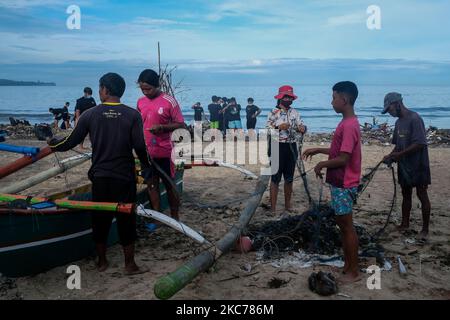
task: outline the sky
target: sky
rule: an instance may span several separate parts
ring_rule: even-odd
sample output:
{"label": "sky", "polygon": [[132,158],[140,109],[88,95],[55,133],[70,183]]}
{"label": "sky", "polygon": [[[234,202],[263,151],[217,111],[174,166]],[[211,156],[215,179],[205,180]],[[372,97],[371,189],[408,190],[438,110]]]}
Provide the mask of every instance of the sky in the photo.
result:
{"label": "sky", "polygon": [[[59,84],[79,84],[88,76],[99,77],[102,72],[119,71],[127,78],[137,78],[136,73],[144,68],[157,66],[157,41],[161,43],[162,63],[177,67],[177,76],[194,85],[242,83],[270,84],[281,81],[308,82],[315,84],[345,77],[371,84],[390,82],[405,84],[450,85],[450,2],[446,0],[408,0],[386,1],[342,0],[338,1],[316,0],[305,1],[293,0],[223,0],[195,0],[185,1],[163,0],[132,1],[100,0],[93,1],[81,0],[0,0],[0,79],[55,81]],[[70,15],[66,11],[71,4],[80,7],[81,29],[67,29],[66,22]],[[365,22],[372,15],[366,11],[372,4],[380,9],[381,29],[371,31]]]}

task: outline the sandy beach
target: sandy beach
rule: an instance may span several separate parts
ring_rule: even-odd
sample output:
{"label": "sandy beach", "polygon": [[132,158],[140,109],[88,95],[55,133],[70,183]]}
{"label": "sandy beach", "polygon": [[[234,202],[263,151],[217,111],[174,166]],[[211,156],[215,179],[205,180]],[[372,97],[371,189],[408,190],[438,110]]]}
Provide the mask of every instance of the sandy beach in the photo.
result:
{"label": "sandy beach", "polygon": [[[415,241],[422,224],[419,202],[414,193],[411,220],[411,231],[402,234],[395,229],[401,218],[401,194],[399,190],[393,217],[379,243],[385,248],[385,255],[392,265],[392,270],[381,272],[381,290],[368,290],[366,283],[369,274],[363,274],[363,280],[356,283],[339,287],[339,295],[321,297],[308,289],[308,277],[314,270],[333,271],[329,266],[316,266],[305,268],[286,265],[276,265],[271,261],[258,260],[256,252],[244,253],[232,252],[221,257],[208,272],[199,275],[187,286],[176,294],[172,299],[334,299],[338,300],[361,299],[450,299],[450,190],[448,186],[450,172],[446,165],[450,158],[450,148],[433,147],[429,149],[432,181],[429,191],[432,208],[429,242],[422,244]],[[154,299],[153,286],[158,278],[175,270],[201,251],[199,246],[182,234],[164,226],[151,233],[140,230],[136,256],[138,264],[150,268],[149,272],[133,276],[123,276],[123,256],[119,245],[112,246],[108,252],[110,267],[105,273],[96,272],[94,256],[72,263],[81,267],[81,290],[69,290],[66,286],[67,276],[65,265],[41,274],[14,279],[10,289],[4,287],[0,292],[0,299]],[[225,209],[215,209],[219,204],[251,195],[256,181],[244,177],[241,173],[227,168],[211,167],[195,167],[185,171],[184,188],[181,212],[181,221],[203,234],[211,241],[217,241],[238,219],[244,201],[231,204]],[[370,232],[376,232],[385,222],[392,198],[393,187],[390,169],[380,169],[354,209],[354,221],[362,225]],[[87,173],[90,163],[85,164],[22,192],[28,195],[47,195],[53,192],[87,183]],[[57,164],[55,154],[50,156],[0,181],[0,188],[30,176]],[[392,150],[392,146],[364,145],[363,150],[363,170],[373,167]],[[300,178],[294,181],[293,205],[298,214],[307,210],[308,204]],[[280,219],[271,215],[264,205],[269,203],[267,191],[250,224]],[[41,140],[11,140],[10,142],[19,145],[45,146]],[[308,176],[314,197],[318,197],[319,185],[310,172]],[[0,156],[0,163],[7,163],[19,157],[15,154],[2,152]],[[278,288],[270,288],[268,284],[273,277],[285,280],[286,284]],[[400,276],[396,256],[400,256],[407,269],[407,276]],[[284,203],[282,188],[280,188],[278,207],[281,213]],[[77,154],[71,151],[57,154],[59,160]],[[260,173],[258,165],[246,165],[245,168],[255,173]],[[323,157],[317,157],[311,162],[305,163],[307,171]],[[359,265],[366,267],[374,262],[362,257]],[[325,189],[323,200],[330,200],[329,191]],[[314,147],[314,143],[305,143],[304,148]],[[252,271],[245,271],[249,265]]]}

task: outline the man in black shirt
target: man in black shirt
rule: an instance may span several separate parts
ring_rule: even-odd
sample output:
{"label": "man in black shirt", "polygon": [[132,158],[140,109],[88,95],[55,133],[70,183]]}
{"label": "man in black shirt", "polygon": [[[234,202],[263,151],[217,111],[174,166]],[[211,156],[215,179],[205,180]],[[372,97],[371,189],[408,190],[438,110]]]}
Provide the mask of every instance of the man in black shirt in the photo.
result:
{"label": "man in black shirt", "polygon": [[[92,89],[88,87],[84,87],[84,96],[78,99],[77,98],[75,109],[75,117],[74,115],[75,126],[76,126],[80,117],[84,112],[93,107],[96,106],[96,102],[92,96]],[[84,139],[80,145],[81,149],[85,149],[84,146]]]}
{"label": "man in black shirt", "polygon": [[219,125],[220,115],[219,113],[221,109],[221,107],[219,103],[219,99],[215,94],[212,98],[212,103],[208,105],[208,109],[210,114],[210,128],[213,129],[219,129]]}
{"label": "man in black shirt", "polygon": [[192,107],[193,110],[194,108],[194,124],[195,128],[202,130],[203,117],[204,111],[202,107],[200,102],[196,102]]}
{"label": "man in black shirt", "polygon": [[61,126],[61,129],[68,129],[69,125],[70,117],[68,108],[70,104],[69,102],[66,102],[63,108],[49,108],[49,112],[51,112],[54,116],[54,128],[57,129],[58,127],[59,120],[63,120],[63,122]]}
{"label": "man in black shirt", "polygon": [[395,124],[392,143],[395,144],[394,150],[388,155],[384,157],[384,161],[388,163],[393,162],[398,162],[398,181],[401,187],[403,199],[402,206],[402,221],[399,227],[400,231],[409,230],[410,217],[412,202],[412,192],[414,188],[421,203],[423,223],[422,229],[419,236],[419,240],[424,241],[428,239],[431,206],[427,190],[431,182],[431,178],[428,149],[425,126],[423,120],[417,113],[410,110],[403,104],[403,99],[401,94],[396,92],[390,92],[385,97],[383,114],[388,113],[392,116],[398,118]]}
{"label": "man in black shirt", "polygon": [[248,97],[248,104],[246,108],[246,113],[247,127],[249,134],[250,135],[254,135],[254,131],[256,127],[257,117],[261,112],[260,108],[253,104],[254,103],[254,99],[250,97],[249,99]]}
{"label": "man in black shirt", "polygon": [[[92,141],[92,165],[88,173],[88,177],[92,182],[92,200],[99,202],[111,202],[132,203],[136,202],[136,188],[134,149],[139,158],[143,170],[150,168],[149,160],[144,139],[141,115],[134,109],[120,103],[120,99],[125,91],[125,82],[120,75],[113,73],[108,73],[101,78],[99,84],[99,93],[102,104],[84,112],[77,125],[69,136],[59,141],[55,140],[48,142],[53,151],[66,151],[75,147],[89,134]],[[100,212],[92,214],[93,237],[99,258],[97,266],[99,271],[107,270],[106,247],[107,239],[112,221],[116,215],[119,237],[123,248],[125,259],[125,273],[130,274],[135,274],[142,271],[135,263],[134,257],[136,234],[136,213],[129,214]]]}

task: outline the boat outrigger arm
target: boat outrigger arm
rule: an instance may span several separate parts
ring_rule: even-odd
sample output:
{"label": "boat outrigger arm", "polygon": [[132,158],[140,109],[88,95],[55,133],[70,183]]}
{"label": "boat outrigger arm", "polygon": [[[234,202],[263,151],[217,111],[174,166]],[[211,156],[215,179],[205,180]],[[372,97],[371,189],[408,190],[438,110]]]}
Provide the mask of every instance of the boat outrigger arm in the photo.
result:
{"label": "boat outrigger arm", "polygon": [[85,162],[91,158],[91,153],[87,153],[65,159],[59,162],[59,166],[53,167],[36,175],[20,181],[16,183],[6,187],[0,189],[0,193],[5,193],[12,194],[20,192],[40,183],[49,179],[69,169],[79,165]]}
{"label": "boat outrigger arm", "polygon": [[40,197],[34,197],[22,195],[10,194],[6,194],[0,193],[0,202],[5,202],[10,203],[17,200],[22,200],[31,205],[46,202],[54,204],[56,207],[69,209],[84,210],[105,211],[127,213],[131,213],[134,209],[134,204],[115,203],[103,202],[81,201],[70,200],[64,199],[50,200],[46,198]]}
{"label": "boat outrigger arm", "polygon": [[53,152],[50,147],[45,147],[39,151],[39,153],[34,156],[31,156],[27,155],[5,166],[0,167],[0,179],[9,175],[35,162],[47,156]]}
{"label": "boat outrigger arm", "polygon": [[207,245],[211,243],[208,241],[196,231],[184,224],[164,214],[154,210],[137,207],[136,210],[136,214],[145,217],[154,219],[159,221],[184,234],[194,240],[200,244],[204,244]]}
{"label": "boat outrigger arm", "polygon": [[[103,202],[81,201],[70,200],[64,199],[50,200],[46,198],[38,197],[31,197],[22,195],[4,194],[0,194],[0,202],[10,203],[17,200],[22,200],[27,202],[27,204],[31,205],[45,202],[50,203],[59,208],[78,210],[104,211],[111,212],[117,212],[125,214],[129,214],[135,210],[138,215],[149,218],[155,219],[184,234],[200,244],[210,244],[206,239],[193,229],[182,223],[160,212],[135,206],[134,204],[115,203]],[[47,214],[45,210],[36,210],[32,209],[27,211],[31,214],[46,214],[52,215],[60,213],[67,213],[71,211],[68,211],[55,212],[54,210],[49,210]],[[21,216],[25,214],[27,210],[19,209]],[[10,212],[15,210],[12,208],[1,213],[7,214]]]}

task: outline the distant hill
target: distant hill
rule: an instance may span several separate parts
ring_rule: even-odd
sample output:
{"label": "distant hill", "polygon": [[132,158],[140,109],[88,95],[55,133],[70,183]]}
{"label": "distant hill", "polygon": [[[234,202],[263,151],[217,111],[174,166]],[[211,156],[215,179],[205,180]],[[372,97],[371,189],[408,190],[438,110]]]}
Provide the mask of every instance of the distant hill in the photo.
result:
{"label": "distant hill", "polygon": [[16,81],[12,80],[0,79],[0,86],[56,86],[56,84],[52,82],[49,83],[37,81],[38,82],[28,81]]}

